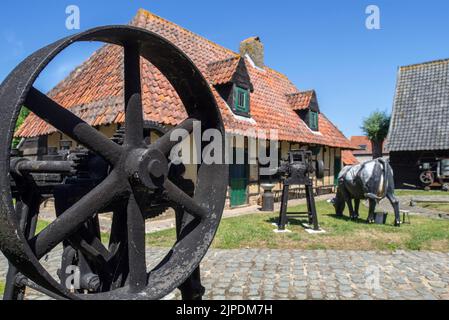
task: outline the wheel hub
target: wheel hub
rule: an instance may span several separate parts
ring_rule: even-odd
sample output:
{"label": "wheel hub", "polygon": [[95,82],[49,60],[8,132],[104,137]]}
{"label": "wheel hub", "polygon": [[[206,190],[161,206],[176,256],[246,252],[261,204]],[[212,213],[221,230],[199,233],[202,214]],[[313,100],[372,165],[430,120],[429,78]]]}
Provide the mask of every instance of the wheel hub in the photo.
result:
{"label": "wheel hub", "polygon": [[149,189],[154,190],[162,187],[168,175],[168,161],[162,152],[154,148],[146,149],[136,148],[127,153],[128,155],[125,161],[125,170],[129,178],[135,182],[139,182]]}

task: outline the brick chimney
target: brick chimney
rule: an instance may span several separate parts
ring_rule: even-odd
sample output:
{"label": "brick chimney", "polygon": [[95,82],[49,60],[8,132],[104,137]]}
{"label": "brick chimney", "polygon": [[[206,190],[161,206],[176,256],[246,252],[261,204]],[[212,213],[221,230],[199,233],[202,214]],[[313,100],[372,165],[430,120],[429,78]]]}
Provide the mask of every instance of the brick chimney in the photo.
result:
{"label": "brick chimney", "polygon": [[240,43],[240,52],[241,56],[245,56],[247,53],[253,61],[257,67],[263,68],[264,66],[264,46],[259,37],[252,37],[245,40]]}

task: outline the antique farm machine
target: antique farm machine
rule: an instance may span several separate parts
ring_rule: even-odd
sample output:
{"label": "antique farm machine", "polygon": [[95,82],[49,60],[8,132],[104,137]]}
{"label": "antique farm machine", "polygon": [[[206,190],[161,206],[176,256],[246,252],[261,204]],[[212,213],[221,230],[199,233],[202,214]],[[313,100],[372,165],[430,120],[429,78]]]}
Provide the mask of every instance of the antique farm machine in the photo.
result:
{"label": "antique farm machine", "polygon": [[[201,130],[216,129],[225,134],[219,110],[209,86],[199,71],[184,53],[162,37],[146,30],[129,26],[108,26],[93,29],[58,41],[34,53],[17,66],[0,87],[0,184],[1,190],[0,215],[0,248],[10,262],[5,299],[23,299],[25,287],[31,287],[52,297],[63,299],[160,299],[177,288],[181,290],[184,299],[200,299],[204,292],[200,282],[199,265],[211,244],[220,221],[224,206],[228,168],[223,164],[199,164],[195,181],[184,179],[185,166],[171,163],[169,155],[172,148],[181,141],[170,140],[170,131],[161,132],[162,136],[152,144],[143,139],[148,126],[143,117],[140,75],[140,57],[145,58],[161,71],[177,92],[189,117],[175,128],[192,132],[194,121],[201,121]],[[99,41],[124,47],[124,93],[125,123],[112,138],[108,138],[94,128],[35,88],[33,83],[50,61],[70,44],[81,41]],[[11,147],[16,120],[23,105],[58,130],[79,143],[83,147],[66,154],[46,157],[43,161],[34,161],[23,158]],[[177,237],[168,254],[149,271],[147,265],[145,242],[145,221],[159,214],[168,208],[173,208],[176,213]],[[41,203],[47,196],[55,199],[56,219],[39,233],[35,231]],[[62,248],[61,267],[57,276],[50,274],[42,264],[42,258],[57,247]],[[102,243],[98,217],[104,213],[113,213],[109,244]],[[67,275],[63,270],[73,265],[79,269],[79,287],[67,286]],[[207,148],[208,144],[200,144],[199,148]]]}
{"label": "antique farm machine", "polygon": [[437,185],[437,186],[441,186],[442,190],[449,191],[449,159],[445,158],[441,159],[436,158],[435,161],[425,161],[419,160],[419,166],[420,172],[419,179],[423,186],[426,188]]}
{"label": "antique farm machine", "polygon": [[[288,216],[293,217],[307,216],[308,223],[315,231],[319,231],[319,226],[313,190],[313,182],[312,173],[319,179],[323,178],[324,174],[324,163],[320,160],[314,162],[312,159],[312,151],[296,150],[291,150],[288,154],[288,158],[286,161],[282,161],[280,166],[276,171],[276,175],[280,176],[283,186],[281,205],[278,223],[279,232],[285,230],[286,225],[288,222]],[[307,212],[287,212],[289,196],[289,190],[291,185],[304,185],[305,189],[307,206]]]}

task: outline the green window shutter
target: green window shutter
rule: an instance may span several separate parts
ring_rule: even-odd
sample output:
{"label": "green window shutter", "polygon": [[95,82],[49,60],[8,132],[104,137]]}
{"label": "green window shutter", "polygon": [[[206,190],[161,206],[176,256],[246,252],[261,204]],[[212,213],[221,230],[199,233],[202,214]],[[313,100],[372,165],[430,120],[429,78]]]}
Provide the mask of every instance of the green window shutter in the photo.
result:
{"label": "green window shutter", "polygon": [[248,113],[249,109],[250,99],[248,90],[239,87],[235,87],[234,92],[234,109],[239,112]]}
{"label": "green window shutter", "polygon": [[310,111],[309,114],[309,127],[313,130],[318,130],[318,121],[319,123],[318,113],[313,111]]}
{"label": "green window shutter", "polygon": [[233,91],[233,97],[234,105],[234,109],[237,110],[238,108],[238,89],[236,86]]}

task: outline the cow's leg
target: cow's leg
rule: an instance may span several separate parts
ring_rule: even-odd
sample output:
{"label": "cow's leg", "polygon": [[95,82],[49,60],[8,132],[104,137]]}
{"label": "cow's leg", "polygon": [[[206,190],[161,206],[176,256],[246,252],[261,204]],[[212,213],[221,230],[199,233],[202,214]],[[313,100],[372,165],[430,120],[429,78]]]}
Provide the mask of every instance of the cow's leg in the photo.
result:
{"label": "cow's leg", "polygon": [[336,216],[341,217],[342,217],[344,212],[345,206],[345,200],[341,191],[342,187],[340,185],[337,190],[337,192],[336,196],[332,201],[333,204],[335,209],[336,215]]}
{"label": "cow's leg", "polygon": [[370,223],[374,223],[374,216],[376,205],[376,201],[372,199],[369,199],[369,212],[367,222]]}
{"label": "cow's leg", "polygon": [[353,219],[354,215],[355,215],[354,210],[352,203],[352,200],[349,198],[346,202],[348,206],[348,209],[350,214],[350,218]]}
{"label": "cow's leg", "polygon": [[346,203],[348,205],[349,213],[351,220],[354,216],[354,209],[352,204],[352,200],[348,191],[344,188],[342,188],[342,193]]}
{"label": "cow's leg", "polygon": [[358,219],[359,217],[360,200],[361,199],[354,199],[354,201],[355,209],[354,207],[355,214],[353,218],[354,219]]}
{"label": "cow's leg", "polygon": [[401,220],[399,208],[399,202],[398,200],[393,193],[388,192],[387,195],[387,197],[391,204],[394,210],[395,218],[395,226],[399,227],[401,222]]}

